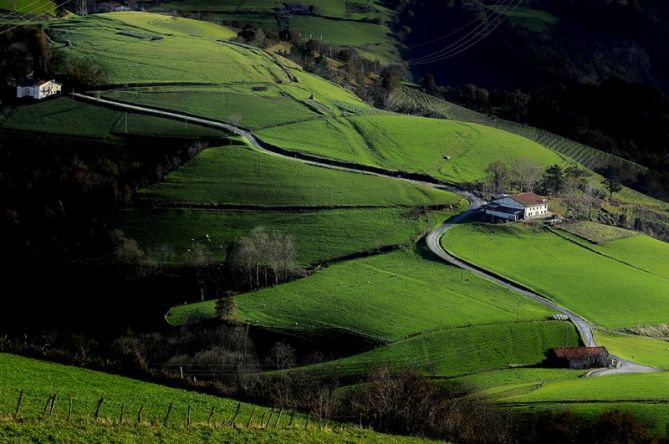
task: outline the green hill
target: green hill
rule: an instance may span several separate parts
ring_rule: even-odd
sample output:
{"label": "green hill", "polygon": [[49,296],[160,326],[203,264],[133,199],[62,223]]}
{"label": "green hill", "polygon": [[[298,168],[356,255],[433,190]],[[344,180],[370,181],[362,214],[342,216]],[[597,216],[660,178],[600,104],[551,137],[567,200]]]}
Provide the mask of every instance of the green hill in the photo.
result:
{"label": "green hill", "polygon": [[518,158],[529,158],[544,166],[564,162],[558,155],[525,138],[483,126],[446,120],[396,115],[366,115],[346,118],[318,119],[264,129],[256,132],[262,140],[291,150],[305,152],[325,157],[365,164],[396,170],[424,173],[456,183],[465,183],[484,180],[486,166],[497,160],[508,162]]}
{"label": "green hill", "polygon": [[[669,255],[665,244],[659,241],[649,242],[643,237],[633,237],[612,242],[640,243],[639,248],[627,250],[625,255],[617,256],[619,249],[615,247],[607,251],[606,246],[600,247],[609,254],[606,256],[551,232],[522,225],[498,226],[479,224],[461,224],[448,231],[442,241],[444,247],[458,256],[510,279],[530,287],[590,320],[605,327],[618,328],[664,323],[669,313],[668,278],[651,272],[649,268],[664,267],[669,263]],[[625,264],[624,258],[638,265]],[[642,267],[650,265],[648,270]]]}
{"label": "green hill", "polygon": [[[490,282],[466,272],[423,257],[412,251],[403,251],[336,264],[305,279],[237,297],[237,316],[241,321],[270,327],[292,329],[344,329],[372,337],[396,341],[413,334],[455,327],[523,320],[542,320],[551,313],[544,307]],[[196,312],[205,317],[214,316],[215,300],[206,302],[174,307],[167,318],[173,325],[186,321],[190,313]]]}
{"label": "green hill", "polygon": [[503,369],[513,366],[527,366],[539,364],[545,359],[545,351],[553,347],[566,345],[574,346],[578,345],[578,334],[571,323],[550,321],[542,322],[524,321],[456,328],[411,337],[365,353],[304,368],[297,370],[338,376],[363,375],[376,366],[383,365],[396,370],[413,368],[434,376],[449,377],[489,371],[495,369]]}
{"label": "green hill", "polygon": [[[395,443],[422,442],[416,439],[378,434],[352,426],[345,426],[340,430],[320,430],[313,426],[304,431],[306,417],[298,413],[289,428],[290,414],[284,414],[278,425],[267,429],[260,426],[259,421],[270,409],[219,397],[166,387],[123,377],[6,354],[0,354],[0,440],[7,442],[43,441],[45,437],[54,442],[292,442],[388,442]],[[51,395],[57,395],[51,411],[45,414],[44,404]],[[13,418],[21,389],[23,392],[18,421]],[[102,399],[97,420],[93,417],[100,399]],[[166,427],[164,423],[169,404],[172,406]],[[225,424],[234,418],[237,429]],[[190,428],[186,425],[189,407],[191,418]],[[136,422],[141,408],[141,423]],[[250,428],[246,426],[251,418]]]}

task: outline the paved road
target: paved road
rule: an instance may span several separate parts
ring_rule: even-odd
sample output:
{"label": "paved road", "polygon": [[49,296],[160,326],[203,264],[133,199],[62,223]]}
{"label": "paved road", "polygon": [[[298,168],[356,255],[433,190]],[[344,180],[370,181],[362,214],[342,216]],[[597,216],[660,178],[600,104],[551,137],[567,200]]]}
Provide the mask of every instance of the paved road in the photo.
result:
{"label": "paved road", "polygon": [[[299,159],[286,154],[273,151],[256,139],[250,132],[226,123],[185,115],[175,112],[130,104],[77,93],[72,94],[76,98],[130,111],[170,118],[217,128],[244,137],[251,144],[257,148],[271,155],[295,160],[309,164],[346,171],[389,177],[414,183],[440,187],[459,194],[470,201],[470,209],[452,218],[430,233],[426,238],[427,244],[431,251],[443,260],[453,265],[469,271],[522,295],[567,316],[577,327],[586,346],[597,346],[590,324],[586,320],[574,313],[558,305],[541,295],[504,280],[493,273],[473,266],[453,256],[442,248],[440,241],[446,231],[455,224],[463,221],[476,213],[485,202],[475,195],[466,191],[456,188],[418,180],[398,177],[396,172],[371,172],[363,168],[346,167],[329,163],[327,159],[317,160]],[[623,373],[634,373],[660,371],[656,369],[619,358],[615,358],[622,364],[620,368],[596,370],[588,374],[592,376],[599,376]]]}

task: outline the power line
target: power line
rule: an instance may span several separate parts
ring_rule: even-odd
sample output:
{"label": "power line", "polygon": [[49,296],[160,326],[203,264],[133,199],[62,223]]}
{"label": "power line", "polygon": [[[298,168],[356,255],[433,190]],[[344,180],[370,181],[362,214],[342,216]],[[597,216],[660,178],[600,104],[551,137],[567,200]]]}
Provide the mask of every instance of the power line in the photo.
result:
{"label": "power line", "polygon": [[493,19],[485,22],[482,27],[475,32],[471,32],[457,44],[453,44],[425,56],[420,57],[407,61],[412,65],[419,65],[444,60],[459,54],[469,49],[484,39],[497,29],[505,20],[509,16],[518,8],[522,0],[517,0],[513,6],[509,5]]}
{"label": "power line", "polygon": [[478,25],[454,42],[429,54],[411,59],[408,61],[411,62],[432,57],[436,54],[448,51],[470,40],[475,35],[489,26],[490,22],[499,18],[515,0],[504,0],[503,6],[495,11],[483,21],[479,21]]}
{"label": "power line", "polygon": [[[415,48],[425,46],[445,39],[465,29],[473,24],[480,23],[480,19],[476,18],[466,23],[460,27],[443,35],[424,42],[419,43],[411,45],[405,45],[409,48]],[[511,0],[503,0],[502,5],[507,1],[513,1]],[[494,11],[493,14],[497,14]]]}
{"label": "power line", "polygon": [[[5,30],[1,32],[0,31],[0,35],[6,34],[7,33],[18,27],[25,25],[28,21],[27,17],[33,15],[33,13],[37,11],[41,7],[37,7],[30,10],[30,11],[23,14],[18,18],[24,22],[16,25],[12,26]],[[72,0],[66,0],[61,3],[57,4],[54,8],[56,10],[60,7],[71,1]]]}

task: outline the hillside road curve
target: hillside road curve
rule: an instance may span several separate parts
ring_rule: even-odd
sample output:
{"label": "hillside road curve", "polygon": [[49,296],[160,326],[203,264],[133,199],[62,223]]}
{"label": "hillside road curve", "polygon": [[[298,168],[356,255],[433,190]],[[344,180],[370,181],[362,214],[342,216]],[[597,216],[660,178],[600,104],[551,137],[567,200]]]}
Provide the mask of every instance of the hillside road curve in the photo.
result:
{"label": "hillside road curve", "polygon": [[[334,161],[326,159],[314,158],[307,159],[289,155],[284,152],[273,151],[270,147],[258,140],[251,132],[226,123],[167,110],[131,104],[78,93],[72,93],[73,98],[130,111],[185,121],[220,129],[245,138],[250,144],[268,154],[322,167],[373,175],[389,177],[398,180],[432,186],[454,192],[469,200],[470,204],[469,209],[445,222],[426,237],[428,248],[438,257],[448,263],[466,270],[513,291],[567,316],[576,326],[585,345],[592,346],[597,345],[591,326],[586,320],[543,296],[506,280],[491,272],[474,266],[451,255],[441,246],[440,241],[446,231],[454,225],[467,219],[480,210],[486,202],[470,192],[435,181],[431,182],[398,176],[396,172],[380,170],[372,171],[362,166],[349,165],[343,166]],[[622,373],[654,372],[660,370],[615,357],[621,364],[620,368],[602,369],[590,372],[589,376],[599,376]]]}

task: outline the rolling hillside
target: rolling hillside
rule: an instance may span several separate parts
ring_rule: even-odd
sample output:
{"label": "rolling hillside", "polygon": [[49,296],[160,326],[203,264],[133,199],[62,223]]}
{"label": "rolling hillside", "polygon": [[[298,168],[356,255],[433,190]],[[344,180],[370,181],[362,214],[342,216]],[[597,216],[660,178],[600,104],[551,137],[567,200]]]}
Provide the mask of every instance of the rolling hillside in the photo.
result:
{"label": "rolling hillside", "polygon": [[[267,430],[260,422],[271,409],[204,394],[175,389],[131,379],[58,364],[53,364],[7,354],[0,354],[0,441],[43,440],[45,436],[56,442],[166,442],[208,442],[212,441],[259,442],[314,442],[323,443],[347,441],[352,442],[388,442],[395,443],[424,442],[417,439],[389,436],[350,426],[336,430],[321,430],[313,425],[305,432],[306,417],[298,413],[294,418],[290,427],[291,414],[279,418],[280,423]],[[43,419],[45,401],[55,393],[56,400],[48,410],[48,420]],[[21,420],[15,422],[10,418],[15,412],[20,392],[22,396],[19,413]],[[93,416],[101,399],[97,420]],[[235,428],[229,424],[234,416]],[[190,409],[190,425],[186,424]],[[170,415],[165,415],[170,405]]]}
{"label": "rolling hillside", "polygon": [[[666,290],[669,283],[666,277],[652,273],[641,265],[650,263],[646,259],[652,255],[657,264],[665,264],[669,259],[666,255],[666,244],[660,241],[648,243],[644,237],[632,237],[624,240],[611,242],[645,243],[642,252],[631,250],[625,255],[617,256],[615,245],[610,251],[604,246],[599,249],[608,252],[606,256],[544,229],[518,225],[510,226],[496,226],[480,224],[462,224],[455,227],[446,234],[442,241],[445,248],[460,257],[533,289],[582,315],[593,322],[609,328],[620,328],[664,323],[669,309],[669,301]],[[625,256],[631,262],[638,262],[638,266],[624,262]]]}

